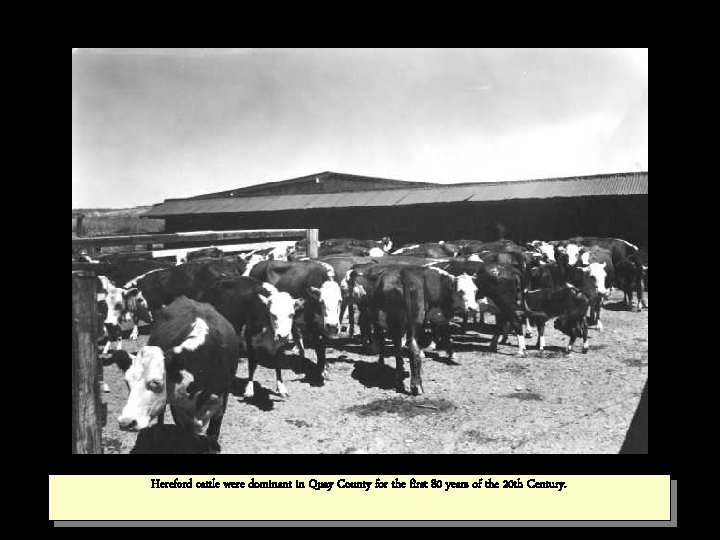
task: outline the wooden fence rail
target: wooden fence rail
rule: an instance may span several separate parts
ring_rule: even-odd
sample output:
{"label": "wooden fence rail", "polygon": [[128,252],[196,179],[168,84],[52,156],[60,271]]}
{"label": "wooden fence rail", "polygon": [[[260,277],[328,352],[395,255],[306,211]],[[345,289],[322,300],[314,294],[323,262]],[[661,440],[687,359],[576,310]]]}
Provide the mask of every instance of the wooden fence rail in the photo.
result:
{"label": "wooden fence rail", "polygon": [[116,236],[82,237],[72,239],[72,248],[96,248],[114,246],[186,243],[209,243],[233,240],[284,239],[291,238],[295,239],[307,237],[309,242],[310,231],[315,231],[317,235],[317,229],[264,229],[262,230],[206,231]]}

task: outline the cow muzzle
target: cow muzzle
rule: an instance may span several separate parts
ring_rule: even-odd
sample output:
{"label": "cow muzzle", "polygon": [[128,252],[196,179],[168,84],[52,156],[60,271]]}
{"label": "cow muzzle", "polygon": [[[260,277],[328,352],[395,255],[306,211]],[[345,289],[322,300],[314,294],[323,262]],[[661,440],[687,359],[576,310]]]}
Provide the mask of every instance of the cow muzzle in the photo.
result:
{"label": "cow muzzle", "polygon": [[327,334],[333,336],[338,334],[339,330],[339,325],[326,323],[325,326],[325,330]]}
{"label": "cow muzzle", "polygon": [[124,418],[122,417],[118,419],[119,429],[122,431],[138,431],[138,427],[137,420],[130,418]]}

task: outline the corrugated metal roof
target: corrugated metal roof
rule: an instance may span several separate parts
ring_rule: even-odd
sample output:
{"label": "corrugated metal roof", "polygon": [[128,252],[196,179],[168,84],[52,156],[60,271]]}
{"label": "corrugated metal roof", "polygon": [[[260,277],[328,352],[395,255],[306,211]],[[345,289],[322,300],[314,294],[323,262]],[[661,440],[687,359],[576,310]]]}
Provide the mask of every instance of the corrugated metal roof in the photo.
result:
{"label": "corrugated metal roof", "polygon": [[454,185],[440,185],[436,187],[318,194],[304,194],[202,199],[191,199],[169,200],[152,208],[144,217],[165,217],[177,215],[202,214],[240,213],[329,208],[378,207],[471,202],[483,202],[522,199],[536,199],[648,194],[648,172],[640,172],[609,174],[581,177],[559,178],[523,181],[464,184]]}

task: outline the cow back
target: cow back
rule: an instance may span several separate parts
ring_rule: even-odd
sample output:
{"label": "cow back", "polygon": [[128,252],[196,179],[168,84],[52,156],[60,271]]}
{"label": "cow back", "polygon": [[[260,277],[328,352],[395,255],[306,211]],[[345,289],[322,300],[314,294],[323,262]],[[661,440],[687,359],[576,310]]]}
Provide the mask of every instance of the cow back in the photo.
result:
{"label": "cow back", "polygon": [[249,323],[255,326],[261,326],[267,322],[267,312],[258,295],[267,295],[261,282],[251,277],[239,276],[220,278],[202,291],[199,296],[199,300],[210,304],[224,317],[232,324],[235,329],[236,333],[240,334],[242,328]]}
{"label": "cow back", "polygon": [[148,346],[157,346],[167,352],[180,345],[188,338],[198,318],[207,325],[207,333],[203,335],[202,343],[193,350],[183,350],[168,368],[168,379],[171,379],[173,370],[185,370],[192,374],[198,389],[221,395],[229,391],[238,365],[239,347],[238,337],[232,325],[210,304],[195,301],[184,296],[180,296],[158,313],[148,342]]}
{"label": "cow back", "polygon": [[307,297],[307,290],[311,287],[320,288],[324,282],[330,279],[334,279],[334,276],[330,276],[327,268],[317,261],[262,261],[253,267],[250,273],[250,277],[274,285],[278,290],[288,293],[295,298]]}

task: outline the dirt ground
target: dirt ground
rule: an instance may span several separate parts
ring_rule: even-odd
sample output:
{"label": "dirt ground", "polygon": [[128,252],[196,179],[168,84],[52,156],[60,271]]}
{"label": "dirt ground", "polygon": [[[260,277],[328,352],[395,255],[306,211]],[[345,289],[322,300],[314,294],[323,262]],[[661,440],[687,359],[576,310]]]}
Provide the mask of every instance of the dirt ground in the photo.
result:
{"label": "dirt ground", "polygon": [[[415,397],[395,392],[393,383],[395,360],[392,356],[379,366],[376,356],[363,354],[358,345],[341,336],[327,352],[331,379],[319,387],[308,374],[316,357],[309,348],[306,361],[290,353],[283,357],[283,378],[291,397],[284,399],[275,394],[275,370],[260,366],[256,372],[255,402],[245,402],[242,396],[247,379],[247,361],[242,358],[219,438],[223,453],[524,453],[618,453],[648,377],[648,312],[630,312],[620,305],[622,293],[614,290],[602,315],[604,331],[591,330],[589,354],[582,355],[580,340],[569,357],[561,352],[568,339],[548,324],[546,352],[542,359],[534,347],[537,334],[534,330],[526,358],[517,357],[517,340],[513,337],[495,353],[488,352],[489,337],[472,334],[454,336],[457,347],[454,365],[447,362],[445,352],[428,351],[423,368],[424,396]],[[116,423],[128,393],[120,371],[115,365],[104,367],[104,377],[111,390],[101,398],[107,403],[107,424],[103,429],[104,453],[127,453],[134,447],[137,434],[121,432]],[[133,354],[148,338],[141,335],[137,342],[123,341],[123,347]],[[405,386],[409,389],[409,362],[405,359]],[[165,423],[173,423],[168,408]]]}

